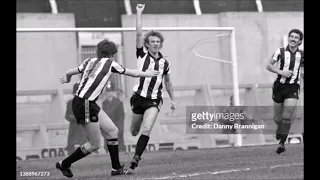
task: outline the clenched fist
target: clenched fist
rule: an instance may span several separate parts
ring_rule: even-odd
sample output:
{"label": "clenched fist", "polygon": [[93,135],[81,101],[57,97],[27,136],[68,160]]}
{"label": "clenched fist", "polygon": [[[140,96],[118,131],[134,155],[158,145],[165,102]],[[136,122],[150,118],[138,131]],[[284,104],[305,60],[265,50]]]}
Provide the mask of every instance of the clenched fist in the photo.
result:
{"label": "clenched fist", "polygon": [[281,75],[284,76],[288,78],[292,76],[293,72],[290,70],[286,70],[282,71]]}
{"label": "clenched fist", "polygon": [[144,9],[145,5],[146,4],[137,4],[136,8],[137,12],[138,13],[142,13]]}

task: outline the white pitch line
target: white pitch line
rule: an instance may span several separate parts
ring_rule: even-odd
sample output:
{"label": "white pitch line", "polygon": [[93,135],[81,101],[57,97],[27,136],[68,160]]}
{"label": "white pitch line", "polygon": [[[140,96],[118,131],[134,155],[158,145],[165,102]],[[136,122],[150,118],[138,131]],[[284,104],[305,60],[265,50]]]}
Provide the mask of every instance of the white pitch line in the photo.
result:
{"label": "white pitch line", "polygon": [[279,167],[297,166],[300,166],[304,164],[302,163],[295,163],[291,164],[286,164],[278,165],[268,166],[264,166],[248,168],[233,169],[225,170],[210,172],[201,172],[188,174],[176,175],[170,176],[156,177],[152,178],[148,178],[146,179],[159,180],[172,179],[177,178],[181,178],[192,177],[202,175],[210,175],[225,174],[235,172],[246,171],[262,169],[269,169],[267,168],[273,169]]}
{"label": "white pitch line", "polygon": [[292,163],[294,164],[290,164],[278,165],[270,166],[271,169],[273,169],[277,167],[282,167],[295,166],[299,166],[304,164],[302,163]]}

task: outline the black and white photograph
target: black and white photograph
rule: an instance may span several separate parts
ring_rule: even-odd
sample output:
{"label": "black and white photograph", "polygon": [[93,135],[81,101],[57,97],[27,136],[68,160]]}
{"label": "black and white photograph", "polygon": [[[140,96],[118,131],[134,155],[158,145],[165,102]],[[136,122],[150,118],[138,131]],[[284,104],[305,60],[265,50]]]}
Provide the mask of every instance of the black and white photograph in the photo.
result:
{"label": "black and white photograph", "polygon": [[304,180],[304,173],[304,0],[16,0],[16,180],[61,180],[66,179],[87,180]]}

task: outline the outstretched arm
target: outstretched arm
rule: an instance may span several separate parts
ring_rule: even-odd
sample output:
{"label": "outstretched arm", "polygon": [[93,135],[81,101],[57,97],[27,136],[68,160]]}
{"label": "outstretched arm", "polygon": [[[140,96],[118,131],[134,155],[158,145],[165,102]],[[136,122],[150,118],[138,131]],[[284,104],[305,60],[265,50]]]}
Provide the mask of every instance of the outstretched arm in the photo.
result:
{"label": "outstretched arm", "polygon": [[65,83],[69,83],[71,79],[72,76],[78,74],[82,73],[85,69],[90,60],[90,58],[86,59],[76,68],[70,69],[65,73],[66,74],[62,77],[61,77],[60,81],[62,84]]}
{"label": "outstretched arm", "polygon": [[159,71],[150,70],[144,71],[146,72],[138,70],[134,69],[135,70],[131,69],[126,69],[124,73],[123,74],[128,76],[135,77],[149,77],[158,76],[159,72]]}
{"label": "outstretched arm", "polygon": [[128,69],[124,67],[116,62],[113,61],[112,63],[111,72],[116,73],[122,74],[133,77],[150,77],[157,76],[159,75],[159,71],[151,70],[143,71],[135,69]]}
{"label": "outstretched arm", "polygon": [[69,83],[71,79],[72,76],[80,73],[78,69],[79,68],[75,68],[71,69],[68,69],[70,70],[66,71],[65,75],[62,77],[61,77],[60,81],[62,84],[65,83]]}
{"label": "outstretched arm", "polygon": [[137,12],[136,17],[136,48],[140,48],[143,47],[143,43],[142,28],[142,13],[144,9],[145,4],[137,4],[136,8]]}

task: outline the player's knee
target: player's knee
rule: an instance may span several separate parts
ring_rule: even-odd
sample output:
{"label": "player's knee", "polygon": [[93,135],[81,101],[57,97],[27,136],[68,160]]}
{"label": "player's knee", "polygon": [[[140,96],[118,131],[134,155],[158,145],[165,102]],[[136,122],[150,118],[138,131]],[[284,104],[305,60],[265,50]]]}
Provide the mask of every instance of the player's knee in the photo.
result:
{"label": "player's knee", "polygon": [[118,135],[119,131],[117,127],[115,127],[112,131],[108,132],[108,134],[110,137],[111,138],[118,138]]}
{"label": "player's knee", "polygon": [[133,136],[137,136],[139,132],[137,131],[132,131],[131,134]]}
{"label": "player's knee", "polygon": [[86,143],[81,147],[85,150],[83,151],[88,151],[88,153],[91,153],[99,149],[100,148],[99,144],[87,142],[88,143]]}
{"label": "player's knee", "polygon": [[139,131],[140,131],[140,128],[136,128],[138,127],[133,124],[131,124],[130,129],[131,135],[134,136],[138,135]]}
{"label": "player's knee", "polygon": [[144,135],[149,136],[151,133],[151,129],[153,128],[149,127],[144,127],[141,133]]}
{"label": "player's knee", "polygon": [[278,124],[282,121],[282,117],[274,117],[274,121],[277,125]]}
{"label": "player's knee", "polygon": [[282,121],[285,120],[290,120],[292,116],[292,113],[287,112],[289,113],[284,113],[282,117]]}
{"label": "player's knee", "polygon": [[131,135],[134,136],[138,135],[139,131],[132,129],[130,129]]}
{"label": "player's knee", "polygon": [[282,121],[282,123],[289,124],[291,123],[291,119],[289,118],[283,118]]}

